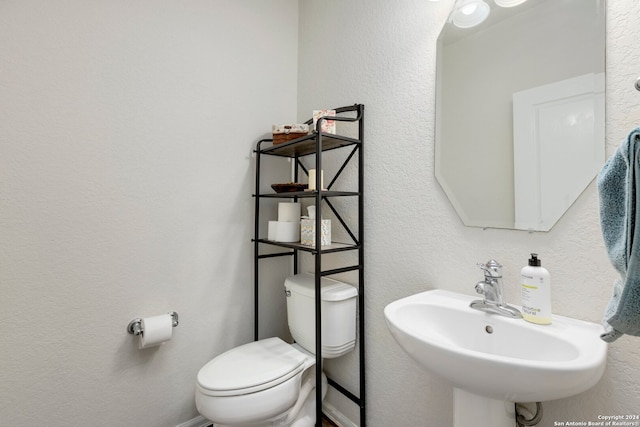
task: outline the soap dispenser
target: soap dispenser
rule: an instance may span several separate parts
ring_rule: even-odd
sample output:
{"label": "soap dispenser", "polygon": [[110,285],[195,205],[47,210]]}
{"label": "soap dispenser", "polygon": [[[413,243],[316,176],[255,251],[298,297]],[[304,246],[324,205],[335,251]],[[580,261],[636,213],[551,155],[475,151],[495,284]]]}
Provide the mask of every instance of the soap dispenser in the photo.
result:
{"label": "soap dispenser", "polygon": [[524,319],[530,322],[538,324],[551,324],[551,304],[550,277],[549,273],[545,268],[541,266],[541,261],[538,257],[538,254],[532,253],[528,263],[521,271],[521,296],[522,314]]}

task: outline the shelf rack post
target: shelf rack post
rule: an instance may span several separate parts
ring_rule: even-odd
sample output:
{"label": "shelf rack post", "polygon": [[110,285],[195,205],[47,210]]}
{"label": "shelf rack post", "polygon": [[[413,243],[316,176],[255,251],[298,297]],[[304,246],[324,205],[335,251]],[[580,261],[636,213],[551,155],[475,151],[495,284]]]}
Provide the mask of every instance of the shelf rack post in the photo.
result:
{"label": "shelf rack post", "polygon": [[[359,147],[358,160],[358,219],[358,228],[359,246],[358,251],[359,267],[359,282],[358,303],[359,323],[358,327],[359,333],[359,366],[360,370],[359,375],[360,388],[359,392],[360,398],[360,427],[366,427],[366,409],[365,364],[365,299],[364,256],[364,194],[364,144],[361,143]],[[358,133],[361,142],[364,142],[364,105],[359,105],[359,112],[360,119],[358,123],[359,128]]]}
{"label": "shelf rack post", "polygon": [[[319,274],[315,274],[315,333],[316,363],[315,367],[316,373],[316,426],[321,425],[322,415],[322,380],[322,321],[321,308],[322,304],[321,289],[321,282],[322,276]],[[316,253],[314,257],[315,267],[315,272],[318,273],[322,271],[321,239],[322,211],[322,194],[323,190],[322,185],[323,180],[322,165],[322,133],[318,130],[316,141],[316,153],[315,158],[316,162],[315,187],[316,191],[315,198],[316,213],[315,222],[315,247]],[[321,125],[324,118],[321,117],[317,122],[317,129],[322,129]]]}

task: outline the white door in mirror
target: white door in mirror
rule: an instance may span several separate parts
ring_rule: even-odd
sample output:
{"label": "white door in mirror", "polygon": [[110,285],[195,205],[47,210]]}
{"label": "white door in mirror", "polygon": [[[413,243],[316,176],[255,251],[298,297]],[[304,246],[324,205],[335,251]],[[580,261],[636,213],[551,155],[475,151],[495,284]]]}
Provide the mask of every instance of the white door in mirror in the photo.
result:
{"label": "white door in mirror", "polygon": [[600,124],[604,122],[605,102],[605,82],[604,73],[592,73],[513,93],[514,135],[514,164],[515,228],[520,229],[547,231],[553,226],[596,176],[605,160],[604,130]]}

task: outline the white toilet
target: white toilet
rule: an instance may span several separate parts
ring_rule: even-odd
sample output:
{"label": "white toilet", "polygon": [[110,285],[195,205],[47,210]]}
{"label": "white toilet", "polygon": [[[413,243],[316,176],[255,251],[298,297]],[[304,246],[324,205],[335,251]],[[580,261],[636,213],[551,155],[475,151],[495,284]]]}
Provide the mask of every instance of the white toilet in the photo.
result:
{"label": "white toilet", "polygon": [[[217,427],[260,426],[313,427],[315,423],[315,389],[316,385],[315,364],[315,280],[312,274],[299,274],[286,278],[285,283],[288,323],[295,344],[289,344],[276,337],[256,341],[231,349],[208,362],[198,373],[195,397],[197,410]],[[321,279],[322,313],[322,358],[339,357],[354,349],[356,337],[356,303],[357,289],[350,285],[324,277]],[[323,398],[326,392],[326,377],[322,374]]]}

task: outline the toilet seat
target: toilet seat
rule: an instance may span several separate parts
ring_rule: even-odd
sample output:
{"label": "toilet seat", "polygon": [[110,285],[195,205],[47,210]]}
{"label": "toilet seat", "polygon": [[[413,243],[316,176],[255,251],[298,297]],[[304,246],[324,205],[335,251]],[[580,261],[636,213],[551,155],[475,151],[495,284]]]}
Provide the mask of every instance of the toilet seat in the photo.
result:
{"label": "toilet seat", "polygon": [[210,396],[235,396],[259,392],[279,385],[297,375],[316,361],[279,338],[275,337],[249,343],[232,349],[213,359],[200,370],[197,377],[198,389],[201,393]]}
{"label": "toilet seat", "polygon": [[285,417],[293,409],[300,396],[302,378],[306,370],[315,364],[314,356],[285,342],[278,338],[269,338],[240,346],[230,350],[213,359],[198,372],[195,397],[196,409],[204,416],[218,425],[241,426],[251,424],[272,426],[275,421]]}

